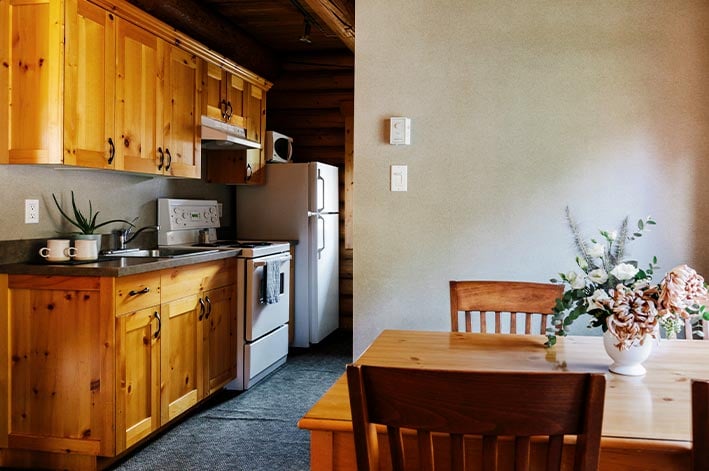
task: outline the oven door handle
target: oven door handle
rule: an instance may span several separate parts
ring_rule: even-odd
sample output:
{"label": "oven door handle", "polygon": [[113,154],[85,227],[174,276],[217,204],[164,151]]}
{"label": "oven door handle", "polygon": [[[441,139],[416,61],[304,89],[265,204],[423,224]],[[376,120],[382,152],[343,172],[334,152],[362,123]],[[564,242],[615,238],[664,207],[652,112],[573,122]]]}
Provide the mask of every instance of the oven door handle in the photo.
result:
{"label": "oven door handle", "polygon": [[[264,261],[256,261],[253,263],[254,267],[266,266],[266,262]],[[287,255],[283,257],[276,260],[283,262],[291,260],[291,256],[289,255]]]}

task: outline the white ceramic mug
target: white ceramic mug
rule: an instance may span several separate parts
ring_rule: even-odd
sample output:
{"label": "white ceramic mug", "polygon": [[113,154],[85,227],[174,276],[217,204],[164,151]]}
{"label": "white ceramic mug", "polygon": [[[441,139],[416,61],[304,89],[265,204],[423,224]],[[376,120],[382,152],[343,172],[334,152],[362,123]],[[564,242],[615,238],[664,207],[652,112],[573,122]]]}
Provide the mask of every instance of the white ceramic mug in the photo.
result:
{"label": "white ceramic mug", "polygon": [[70,240],[66,239],[51,239],[47,241],[47,247],[44,247],[39,250],[39,254],[48,261],[52,262],[57,261],[68,261],[70,257],[69,248],[70,250]]}
{"label": "white ceramic mug", "polygon": [[93,239],[78,239],[74,241],[74,246],[69,250],[70,254],[74,259],[79,260],[94,260],[98,259],[98,247],[97,240]]}

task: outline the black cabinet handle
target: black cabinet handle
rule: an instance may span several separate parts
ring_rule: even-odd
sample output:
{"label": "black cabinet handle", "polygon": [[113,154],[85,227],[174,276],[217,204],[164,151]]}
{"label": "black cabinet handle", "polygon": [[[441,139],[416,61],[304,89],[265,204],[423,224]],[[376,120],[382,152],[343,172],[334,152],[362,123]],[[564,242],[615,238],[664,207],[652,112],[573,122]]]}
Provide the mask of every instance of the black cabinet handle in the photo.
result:
{"label": "black cabinet handle", "polygon": [[167,149],[166,147],[165,152],[167,156],[167,162],[165,166],[165,169],[166,171],[170,169],[171,164],[171,160],[172,160],[170,152],[168,148]]}
{"label": "black cabinet handle", "polygon": [[154,315],[158,322],[158,327],[156,331],[153,335],[153,336],[156,340],[160,335],[161,329],[161,318],[158,312],[156,311],[154,314]]}
{"label": "black cabinet handle", "polygon": [[130,297],[131,296],[134,296],[147,293],[150,291],[149,287],[144,287],[144,288],[138,291],[134,290],[132,290],[128,293]]}
{"label": "black cabinet handle", "polygon": [[115,156],[115,146],[111,137],[108,138],[109,150],[109,154],[108,165],[112,164]]}
{"label": "black cabinet handle", "polygon": [[205,319],[208,319],[212,311],[212,304],[210,299],[207,295],[205,298],[208,308],[207,312],[205,316]]}
{"label": "black cabinet handle", "polygon": [[199,299],[200,309],[200,313],[198,319],[199,320],[201,321],[203,318],[205,314],[205,304],[203,299],[201,298]]}
{"label": "black cabinet handle", "polygon": [[158,170],[162,170],[162,169],[164,162],[164,155],[163,151],[161,147],[158,147],[157,151],[159,156],[159,161]]}

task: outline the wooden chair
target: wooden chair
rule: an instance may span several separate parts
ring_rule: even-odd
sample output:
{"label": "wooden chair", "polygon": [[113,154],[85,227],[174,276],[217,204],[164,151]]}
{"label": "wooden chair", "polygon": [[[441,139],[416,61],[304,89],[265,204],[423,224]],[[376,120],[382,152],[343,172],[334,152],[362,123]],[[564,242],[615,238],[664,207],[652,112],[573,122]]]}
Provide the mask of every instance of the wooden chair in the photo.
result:
{"label": "wooden chair", "polygon": [[703,320],[700,321],[702,335],[695,338],[693,334],[697,329],[694,329],[691,321],[688,319],[684,321],[684,326],[683,330],[684,334],[684,338],[687,340],[709,340],[709,321]]}
{"label": "wooden chair", "polygon": [[[450,296],[451,330],[455,332],[459,331],[459,312],[465,312],[465,332],[472,332],[472,326],[471,315],[476,314],[479,320],[480,332],[487,332],[487,312],[494,311],[494,333],[517,333],[517,313],[522,314],[524,318],[524,334],[530,334],[534,333],[544,335],[548,326],[548,320],[551,315],[557,299],[562,297],[563,291],[563,285],[557,284],[505,281],[450,281]],[[502,321],[504,313],[509,313],[509,329],[503,329]],[[539,330],[532,331],[533,320],[538,317],[540,321]]]}
{"label": "wooden chair", "polygon": [[[598,469],[605,389],[605,379],[602,374],[580,373],[474,372],[410,369],[361,365],[347,365],[347,374],[358,471],[378,471],[380,461],[375,423],[386,426],[392,470],[399,471],[418,461],[422,470],[438,469],[454,470],[477,469],[490,471],[498,469],[498,460],[514,461],[516,471],[529,468],[532,435],[537,450],[537,440],[548,440],[545,470],[560,470],[564,435],[577,435],[573,470],[586,471]],[[465,453],[463,436],[473,435],[482,440],[482,447],[467,446],[469,450],[480,450],[480,462],[464,463],[477,460]],[[450,437],[450,448],[441,445],[441,433]],[[438,446],[433,446],[432,433]],[[415,433],[417,445],[412,445]]]}
{"label": "wooden chair", "polygon": [[709,381],[692,380],[691,387],[692,419],[692,469],[695,471],[704,471],[709,470]]}

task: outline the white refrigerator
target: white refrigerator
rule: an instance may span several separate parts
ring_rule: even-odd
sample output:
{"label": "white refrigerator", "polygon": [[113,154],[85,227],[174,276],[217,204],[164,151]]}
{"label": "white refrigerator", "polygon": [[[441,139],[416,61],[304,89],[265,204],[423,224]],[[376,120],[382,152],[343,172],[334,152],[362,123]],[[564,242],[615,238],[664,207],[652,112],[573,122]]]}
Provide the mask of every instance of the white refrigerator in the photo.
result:
{"label": "white refrigerator", "polygon": [[338,168],[318,162],[300,163],[266,164],[266,185],[238,187],[236,193],[236,216],[237,238],[241,240],[297,240],[294,258],[295,276],[294,317],[294,338],[292,346],[307,347],[322,340],[339,327],[339,193]]}

